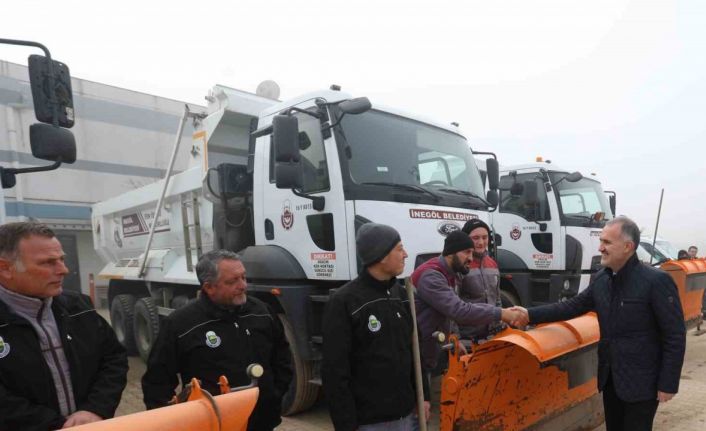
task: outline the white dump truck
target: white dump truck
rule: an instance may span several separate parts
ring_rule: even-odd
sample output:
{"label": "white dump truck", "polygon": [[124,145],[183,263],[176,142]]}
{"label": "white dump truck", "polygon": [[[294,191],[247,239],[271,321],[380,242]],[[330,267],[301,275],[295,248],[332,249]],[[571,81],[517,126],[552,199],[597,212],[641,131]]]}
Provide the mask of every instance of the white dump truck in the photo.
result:
{"label": "white dump truck", "polygon": [[592,274],[600,268],[599,238],[600,232],[606,221],[614,217],[615,209],[615,193],[604,191],[596,176],[585,176],[578,172],[571,172],[539,159],[536,163],[513,166],[500,166],[499,208],[490,215],[495,235],[496,256],[501,273],[501,293],[503,305],[518,304],[529,306],[560,301],[573,296],[588,286]]}
{"label": "white dump truck", "polygon": [[114,327],[123,345],[146,356],[159,328],[159,318],[195,298],[199,288],[194,268],[200,254],[217,247],[239,252],[247,270],[249,293],[265,301],[281,314],[296,366],[295,379],[284,401],[285,414],[307,409],[316,399],[320,382],[319,367],[322,340],[321,317],[331,290],[356,277],[361,268],[356,256],[355,236],[358,228],[369,221],[395,226],[409,255],[403,276],[410,275],[415,266],[442,251],[444,236],[474,217],[488,221],[488,209],[497,203],[498,162],[487,162],[491,189],[487,194],[465,138],[454,124],[443,124],[370,103],[367,98],[354,98],[335,87],[282,102],[217,85],[209,92],[207,113],[184,115],[196,123],[192,147],[177,149],[190,154],[190,167],[182,172],[167,174],[167,179],[96,204],[93,208],[94,246],[107,264],[99,276],[110,279],[108,293]]}

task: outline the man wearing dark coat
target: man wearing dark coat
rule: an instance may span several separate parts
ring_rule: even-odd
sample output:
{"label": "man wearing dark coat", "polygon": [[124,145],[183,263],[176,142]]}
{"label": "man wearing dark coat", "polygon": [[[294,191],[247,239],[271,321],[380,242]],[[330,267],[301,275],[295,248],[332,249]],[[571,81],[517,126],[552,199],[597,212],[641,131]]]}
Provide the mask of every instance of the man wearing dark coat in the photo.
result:
{"label": "man wearing dark coat", "polygon": [[528,310],[529,322],[535,324],[570,319],[591,311],[597,312],[601,337],[599,341],[598,389],[602,391],[607,431],[628,430],[632,431],[651,430],[654,417],[659,403],[668,401],[677,393],[685,350],[685,324],[677,289],[672,279],[666,272],[640,263],[635,253],[641,235],[637,225],[627,217],[621,216],[607,222],[600,236],[600,247],[602,270],[598,272],[593,283],[577,296],[565,302],[535,307]]}
{"label": "man wearing dark coat", "polygon": [[127,381],[128,362],[125,350],[118,341],[111,327],[95,310],[88,297],[79,293],[66,290],[64,277],[69,273],[62,246],[53,231],[46,225],[34,222],[17,222],[0,225],[0,430],[46,431],[77,426],[113,418]]}

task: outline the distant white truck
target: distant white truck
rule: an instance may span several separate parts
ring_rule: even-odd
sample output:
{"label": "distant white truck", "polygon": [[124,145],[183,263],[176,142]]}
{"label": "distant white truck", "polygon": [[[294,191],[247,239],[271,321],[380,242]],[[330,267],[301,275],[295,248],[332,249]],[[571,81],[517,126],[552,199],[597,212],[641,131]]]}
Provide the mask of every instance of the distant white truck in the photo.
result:
{"label": "distant white truck", "polygon": [[599,238],[600,232],[606,221],[612,218],[615,211],[615,193],[604,191],[599,181],[593,176],[584,176],[578,172],[570,172],[548,162],[539,161],[535,163],[513,166],[500,166],[499,206],[490,216],[495,235],[496,257],[501,273],[500,289],[503,305],[518,304],[529,306],[560,301],[576,295],[588,285],[592,274],[600,268]]}
{"label": "distant white truck", "polygon": [[316,399],[319,389],[323,310],[331,290],[356,277],[361,268],[356,256],[355,237],[358,228],[369,221],[393,225],[399,232],[409,255],[403,275],[410,275],[415,266],[442,251],[444,236],[474,217],[488,221],[487,209],[497,203],[498,162],[487,162],[491,189],[486,194],[467,141],[456,127],[372,104],[365,98],[354,99],[335,88],[280,102],[218,85],[208,94],[209,107],[204,115],[188,115],[196,121],[192,147],[179,149],[190,154],[190,168],[164,180],[96,204],[93,208],[94,246],[107,264],[99,276],[110,279],[108,293],[113,325],[122,344],[146,357],[159,328],[159,318],[195,297],[199,287],[193,267],[201,254],[218,247],[239,252],[248,272],[249,293],[265,301],[280,313],[293,352],[296,378],[284,400],[285,414],[307,409]]}
{"label": "distant white truck", "polygon": [[647,235],[641,235],[640,242],[637,251],[638,258],[642,261],[649,264],[657,264],[665,261],[669,259],[676,260],[678,259],[678,250],[668,241],[658,236],[655,242],[654,237]]}

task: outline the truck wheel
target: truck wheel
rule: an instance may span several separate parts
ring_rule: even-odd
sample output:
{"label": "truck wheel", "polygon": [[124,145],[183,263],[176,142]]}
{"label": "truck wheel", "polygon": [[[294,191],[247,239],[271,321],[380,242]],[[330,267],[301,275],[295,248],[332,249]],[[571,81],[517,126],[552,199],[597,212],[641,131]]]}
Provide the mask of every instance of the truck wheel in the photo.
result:
{"label": "truck wheel", "polygon": [[521,304],[519,300],[516,295],[510,292],[501,289],[500,294],[502,306],[504,308],[515,306]]}
{"label": "truck wheel", "polygon": [[145,297],[140,299],[135,303],[134,326],[134,340],[138,353],[146,364],[152,346],[156,339],[159,331],[159,317],[156,305],[151,297]]}
{"label": "truck wheel", "polygon": [[114,297],[111,303],[110,314],[111,324],[118,340],[125,348],[128,354],[132,356],[137,355],[137,349],[135,343],[134,328],[133,324],[134,318],[134,310],[136,299],[134,295],[122,294]]}
{"label": "truck wheel", "polygon": [[285,336],[289,344],[292,357],[292,362],[294,374],[289,388],[282,401],[282,416],[292,415],[310,408],[318,398],[319,386],[309,382],[313,377],[313,362],[303,360],[298,352],[293,329],[287,318],[281,314],[279,316],[284,328]]}

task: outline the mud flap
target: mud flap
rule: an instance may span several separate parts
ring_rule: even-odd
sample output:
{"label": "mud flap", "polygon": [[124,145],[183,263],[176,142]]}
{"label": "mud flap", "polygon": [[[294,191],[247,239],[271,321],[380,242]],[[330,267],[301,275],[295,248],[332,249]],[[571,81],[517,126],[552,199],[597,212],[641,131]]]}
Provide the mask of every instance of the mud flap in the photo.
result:
{"label": "mud flap", "polygon": [[[449,357],[449,367],[442,383],[441,408],[441,431],[553,429],[570,430],[590,429],[604,421],[596,382],[599,330],[595,314],[590,313],[575,319],[544,325],[526,332],[508,328],[486,344],[474,345],[471,354],[460,356],[457,349]],[[452,343],[458,343],[453,336]],[[599,407],[596,411],[596,399]]]}

